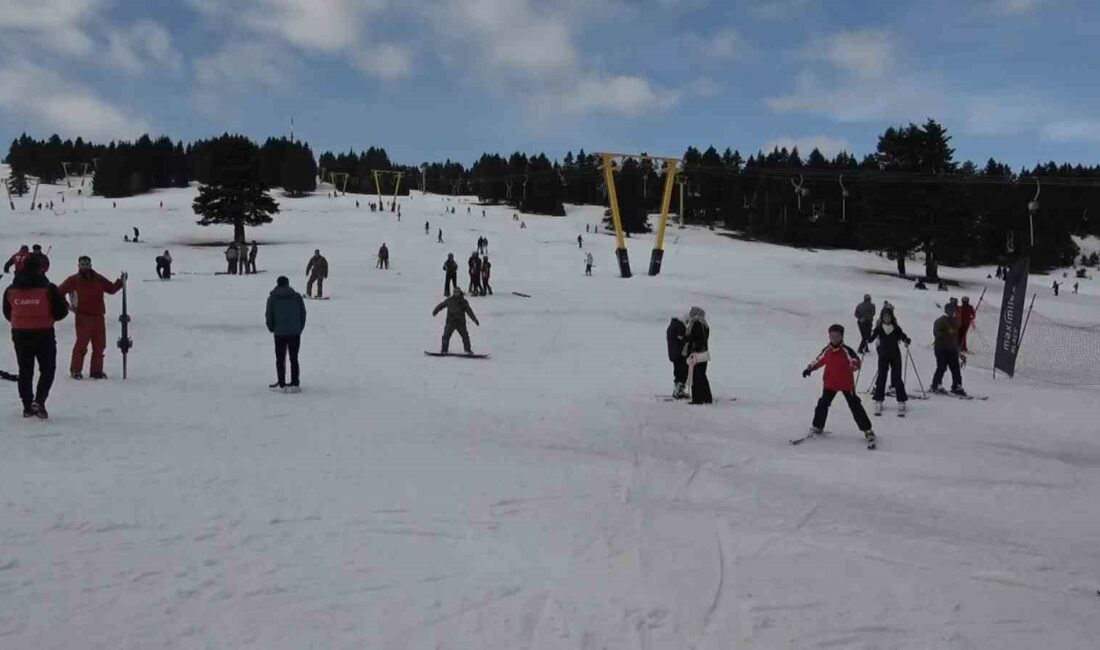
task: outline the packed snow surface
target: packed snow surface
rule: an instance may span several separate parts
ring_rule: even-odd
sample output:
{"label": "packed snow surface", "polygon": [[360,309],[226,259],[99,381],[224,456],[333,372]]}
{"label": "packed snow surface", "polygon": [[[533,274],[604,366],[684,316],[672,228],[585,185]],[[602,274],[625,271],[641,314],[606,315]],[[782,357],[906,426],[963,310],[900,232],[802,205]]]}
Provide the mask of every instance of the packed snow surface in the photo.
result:
{"label": "packed snow surface", "polygon": [[[524,216],[525,230],[509,208],[479,206],[431,195],[402,199],[403,218],[354,207],[355,197],[286,199],[274,223],[248,232],[260,242],[259,276],[225,277],[222,247],[232,228],[196,226],[189,188],[112,201],[44,185],[39,196],[56,210],[1,212],[0,246],[6,254],[25,242],[51,246],[51,279],[59,284],[85,253],[108,278],[128,269],[133,345],[126,382],[116,347],[121,297],[108,298],[108,382],[69,380],[72,317],[58,325],[59,369],[47,422],[23,421],[13,383],[0,410],[0,643],[4,649],[239,648],[533,649],[906,648],[1095,649],[1100,638],[1100,444],[1096,388],[1053,387],[964,369],[966,388],[989,401],[913,400],[908,419],[897,419],[892,400],[876,424],[880,449],[867,452],[842,399],[834,403],[826,437],[793,448],[787,441],[806,432],[822,379],[799,374],[826,343],[828,324],[843,323],[857,337],[852,311],[865,292],[895,304],[925,388],[932,376],[931,325],[945,296],[872,271],[890,271],[893,263],[867,253],[805,251],[737,240],[707,230],[670,228],[661,276],[646,277],[652,236],[628,239],[635,278],[619,278],[612,236],[584,233],[603,210],[570,206],[567,218]],[[315,248],[329,259],[328,302],[311,301],[301,354],[304,390],[298,395],[273,394],[273,345],[264,325],[265,298],[281,273],[303,292],[305,264]],[[442,262],[453,251],[466,285],[466,261],[479,234],[489,238],[495,296],[471,299],[483,326],[471,327],[474,349],[491,360],[433,359],[444,322],[430,313],[442,297]],[[673,389],[663,330],[693,304],[705,308],[712,328],[710,378],[718,403],[701,407],[659,401]],[[1039,310],[1082,322],[1100,322],[1100,289],[1084,280],[1081,295],[1052,298],[1039,277]],[[987,269],[943,270],[965,286],[951,294],[1000,300]],[[175,259],[173,280],[155,281],[154,256],[168,248]],[[375,252],[384,241],[391,250],[392,270],[375,270]],[[587,249],[597,257],[594,278],[582,274]],[[0,367],[15,371],[14,353],[3,345]],[[860,379],[861,392],[874,374],[874,352]],[[122,241],[133,225],[141,229],[141,244]],[[911,366],[909,389],[921,393]]]}

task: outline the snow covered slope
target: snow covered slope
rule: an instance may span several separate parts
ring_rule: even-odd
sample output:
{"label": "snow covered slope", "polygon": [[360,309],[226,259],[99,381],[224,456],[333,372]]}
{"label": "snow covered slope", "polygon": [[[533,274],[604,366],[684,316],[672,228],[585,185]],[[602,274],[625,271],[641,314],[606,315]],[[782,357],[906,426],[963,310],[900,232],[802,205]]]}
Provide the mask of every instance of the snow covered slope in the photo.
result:
{"label": "snow covered slope", "polygon": [[[1,213],[0,250],[13,252],[21,242],[52,245],[52,279],[59,283],[83,253],[108,277],[129,269],[133,338],[129,381],[121,382],[116,299],[109,299],[107,383],[65,379],[73,336],[71,318],[58,326],[60,371],[47,423],[22,421],[12,384],[0,412],[0,648],[527,648],[532,650],[730,648],[1094,648],[1100,633],[1100,441],[1096,436],[1096,390],[1052,388],[966,371],[966,387],[990,401],[914,401],[908,419],[875,418],[881,449],[868,453],[841,401],[833,406],[829,437],[791,448],[787,440],[806,431],[822,380],[799,377],[836,321],[856,330],[851,313],[864,292],[895,303],[926,387],[933,371],[931,324],[945,295],[881,275],[892,263],[861,253],[804,251],[739,241],[701,229],[670,229],[663,274],[645,277],[652,238],[629,239],[635,278],[619,279],[610,236],[583,233],[601,217],[599,208],[571,208],[565,219],[526,216],[526,230],[503,208],[474,209],[430,195],[403,200],[403,219],[354,208],[354,197],[285,199],[274,224],[248,232],[261,242],[257,277],[200,276],[224,269],[221,248],[194,245],[227,241],[230,227],[199,228],[190,209],[193,190],[167,191],[117,202],[44,187],[41,196],[59,202],[57,213]],[[329,302],[311,302],[302,348],[303,394],[272,394],[272,344],[263,322],[264,299],[280,273],[303,291],[305,264],[316,247],[330,260]],[[483,327],[470,327],[475,350],[493,354],[490,361],[427,358],[421,351],[437,349],[443,321],[429,314],[442,297],[442,260],[453,251],[462,269],[480,234],[489,238],[496,296],[471,299]],[[712,328],[711,380],[716,396],[738,400],[701,408],[655,400],[673,388],[663,329],[693,304],[706,308]],[[1089,281],[1078,296],[1063,296],[1057,306],[1083,316],[1100,314],[1100,291]],[[168,248],[180,275],[169,282],[155,281],[153,256]],[[970,284],[957,295],[979,296],[988,269],[944,272]],[[584,277],[578,232],[598,259],[594,277]],[[391,248],[392,270],[372,268],[382,241]],[[0,367],[14,371],[14,354],[0,345]],[[122,241],[133,225],[141,229],[143,244]]]}

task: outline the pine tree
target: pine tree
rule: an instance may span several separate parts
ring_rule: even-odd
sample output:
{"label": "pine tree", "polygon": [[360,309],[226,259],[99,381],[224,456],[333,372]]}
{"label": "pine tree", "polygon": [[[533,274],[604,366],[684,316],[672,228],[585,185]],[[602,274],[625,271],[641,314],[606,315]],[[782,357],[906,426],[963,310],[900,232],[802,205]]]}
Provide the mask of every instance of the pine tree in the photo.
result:
{"label": "pine tree", "polygon": [[29,192],[29,185],[25,174],[21,172],[16,172],[8,180],[8,190],[11,195],[22,197]]}
{"label": "pine tree", "polygon": [[278,205],[270,195],[259,177],[258,162],[258,148],[249,140],[241,136],[225,136],[211,142],[211,182],[199,187],[199,194],[193,203],[194,213],[202,217],[197,223],[203,226],[215,224],[232,224],[234,228],[234,241],[245,241],[245,226],[259,226],[272,221],[272,215],[279,211]]}

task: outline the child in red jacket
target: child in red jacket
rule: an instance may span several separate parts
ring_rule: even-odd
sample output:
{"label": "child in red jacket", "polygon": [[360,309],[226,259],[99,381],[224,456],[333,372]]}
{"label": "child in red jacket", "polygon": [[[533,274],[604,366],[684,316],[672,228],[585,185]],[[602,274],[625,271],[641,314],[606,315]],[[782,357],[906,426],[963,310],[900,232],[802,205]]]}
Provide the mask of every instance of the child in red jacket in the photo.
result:
{"label": "child in red jacket", "polygon": [[861,363],[856,351],[844,344],[844,327],[835,323],[829,329],[829,345],[824,348],[814,362],[803,371],[803,378],[807,377],[818,368],[824,367],[824,389],[815,409],[810,435],[820,435],[823,431],[830,405],[838,392],[843,394],[859,429],[865,434],[869,448],[875,448],[876,438],[867,414],[855,392],[856,387],[853,373],[859,370]]}

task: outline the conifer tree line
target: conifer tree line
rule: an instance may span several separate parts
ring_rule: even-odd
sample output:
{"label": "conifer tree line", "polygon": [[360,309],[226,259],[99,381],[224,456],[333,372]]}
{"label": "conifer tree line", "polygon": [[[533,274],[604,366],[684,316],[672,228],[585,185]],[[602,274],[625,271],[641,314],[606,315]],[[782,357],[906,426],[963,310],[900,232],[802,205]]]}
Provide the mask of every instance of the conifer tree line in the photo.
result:
{"label": "conifer tree line", "polygon": [[[1021,252],[1030,252],[1034,268],[1049,268],[1073,263],[1078,253],[1070,235],[1100,235],[1100,166],[1048,163],[1017,171],[991,158],[983,165],[956,161],[948,130],[931,118],[924,123],[889,127],[880,135],[875,151],[860,158],[844,151],[829,159],[816,149],[804,156],[798,149],[780,148],[743,157],[739,151],[689,147],[683,156],[684,223],[731,228],[751,238],[807,247],[835,247],[878,250],[897,260],[899,272],[906,273],[905,262],[914,253],[924,254],[926,275],[936,277],[938,264],[963,265],[1002,262]],[[414,167],[395,164],[382,147],[315,157],[308,144],[275,137],[256,148],[256,175],[266,187],[282,187],[287,197],[302,196],[317,189],[318,179],[330,182],[330,173],[347,174],[347,193],[393,195],[396,179],[391,173],[379,177],[381,188],[375,188],[374,169],[404,172],[398,194],[423,189],[430,193],[476,195],[483,203],[508,205],[527,214],[565,215],[565,204],[608,206],[600,158],[583,150],[568,153],[560,162],[541,154],[484,154],[469,167],[450,159]],[[131,196],[156,188],[215,183],[209,155],[215,142],[242,137],[226,135],[185,145],[165,137],[104,145],[59,139],[35,140],[25,135],[13,141],[5,161],[13,168],[9,185],[23,186],[27,175],[49,183],[61,180],[63,160],[77,174],[84,162],[95,165],[94,193],[109,197]],[[626,231],[647,232],[662,199],[663,171],[653,160],[616,160],[616,188]],[[1039,178],[1043,186],[1034,222],[1035,248],[1030,248],[1031,226],[1027,213]],[[672,212],[679,212],[679,186],[673,194]]]}

